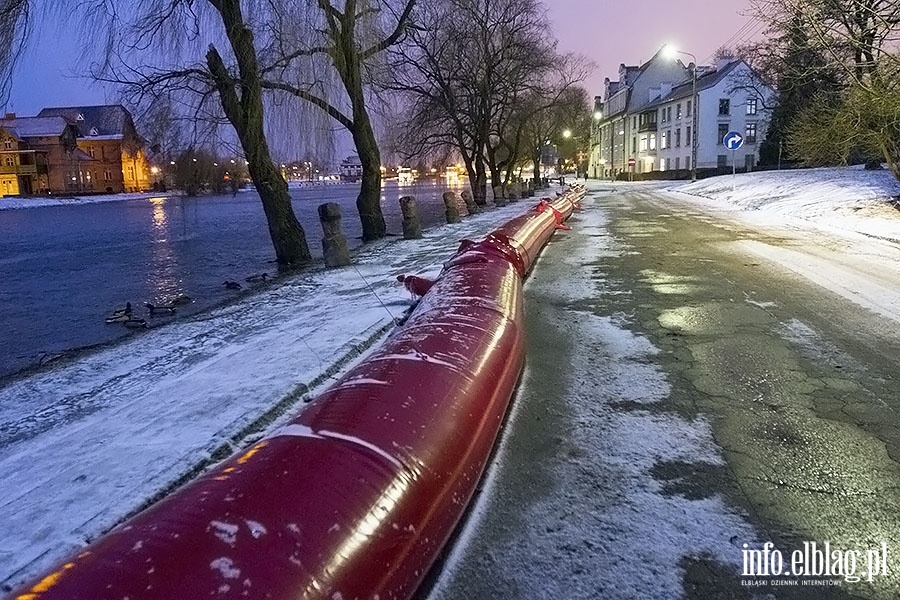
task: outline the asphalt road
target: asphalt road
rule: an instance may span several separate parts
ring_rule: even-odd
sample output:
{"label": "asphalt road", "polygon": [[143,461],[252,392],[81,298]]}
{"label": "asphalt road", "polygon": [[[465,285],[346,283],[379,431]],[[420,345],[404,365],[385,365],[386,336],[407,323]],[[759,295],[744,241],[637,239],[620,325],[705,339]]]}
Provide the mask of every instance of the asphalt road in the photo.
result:
{"label": "asphalt road", "polygon": [[[528,364],[494,462],[483,483],[483,489],[425,597],[435,600],[482,598],[534,599],[547,598],[900,598],[900,384],[897,380],[900,328],[884,295],[900,290],[900,280],[854,255],[853,244],[788,228],[771,229],[740,224],[647,187],[596,185],[572,221],[573,232],[559,232],[540,260],[526,288]],[[747,557],[761,558],[775,570],[779,551],[781,576],[746,575]],[[829,542],[831,576],[811,561]],[[828,278],[843,280],[823,288]],[[839,265],[833,273],[821,265]],[[793,256],[791,269],[782,258]]]}

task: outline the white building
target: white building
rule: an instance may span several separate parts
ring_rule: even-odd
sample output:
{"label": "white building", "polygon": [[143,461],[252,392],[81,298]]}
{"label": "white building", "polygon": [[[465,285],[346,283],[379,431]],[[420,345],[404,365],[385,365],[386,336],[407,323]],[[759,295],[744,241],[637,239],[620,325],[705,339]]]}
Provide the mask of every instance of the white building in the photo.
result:
{"label": "white building", "polygon": [[[762,107],[771,104],[758,94],[770,96],[773,92],[756,82],[752,71],[746,63],[738,59],[720,61],[715,67],[699,67],[696,85],[698,99],[694,99],[691,70],[679,61],[666,58],[659,51],[650,61],[638,69],[637,76],[629,79],[627,67],[619,70],[624,82],[607,83],[607,92],[603,99],[595,99],[596,118],[593,131],[589,173],[595,177],[613,177],[623,172],[646,173],[653,171],[671,172],[671,177],[686,177],[691,167],[694,104],[699,101],[697,152],[697,170],[725,170],[736,164],[738,169],[752,169],[758,160],[758,146],[765,136],[768,114]],[[744,135],[744,145],[733,153],[723,145],[723,138],[730,130]],[[658,63],[673,65],[670,69],[653,68]],[[620,100],[623,96],[629,97],[625,104]]]}
{"label": "white building", "polygon": [[339,171],[341,180],[350,181],[358,181],[362,176],[362,165],[358,155],[354,154],[344,159],[341,164]]}

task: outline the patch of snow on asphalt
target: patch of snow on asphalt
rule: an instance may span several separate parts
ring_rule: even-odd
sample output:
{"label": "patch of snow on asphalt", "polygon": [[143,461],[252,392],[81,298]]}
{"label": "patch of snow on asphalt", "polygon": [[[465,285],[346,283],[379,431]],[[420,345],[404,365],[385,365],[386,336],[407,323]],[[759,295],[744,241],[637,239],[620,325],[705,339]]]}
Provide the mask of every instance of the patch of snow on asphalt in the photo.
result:
{"label": "patch of snow on asphalt", "polygon": [[[566,361],[567,384],[560,387],[570,424],[562,442],[566,448],[540,460],[554,480],[551,488],[521,518],[528,526],[508,533],[492,547],[492,558],[500,563],[494,574],[522,599],[585,599],[684,598],[682,560],[691,558],[714,561],[739,574],[742,543],[753,543],[756,536],[750,525],[711,490],[697,500],[664,490],[664,484],[654,477],[654,469],[674,465],[702,468],[720,467],[725,463],[705,418],[686,419],[675,413],[654,411],[652,405],[665,399],[672,389],[653,357],[659,352],[646,337],[630,330],[633,326],[626,315],[601,315],[579,308],[566,308],[559,317],[574,348]],[[539,264],[527,290],[542,297],[557,297],[576,306],[587,305],[603,293],[603,276],[579,266],[588,256],[610,252],[615,241],[599,233],[607,219],[588,199],[578,218],[578,231],[591,232],[565,247],[568,277],[562,287],[557,277],[544,277],[541,270],[554,268],[556,261]],[[483,493],[430,597],[434,600],[445,599],[458,563],[487,510],[503,511],[495,483],[510,460],[504,439],[486,479]],[[517,403],[526,395],[533,377],[530,368],[523,379]],[[517,412],[515,407],[504,436],[513,436]]]}

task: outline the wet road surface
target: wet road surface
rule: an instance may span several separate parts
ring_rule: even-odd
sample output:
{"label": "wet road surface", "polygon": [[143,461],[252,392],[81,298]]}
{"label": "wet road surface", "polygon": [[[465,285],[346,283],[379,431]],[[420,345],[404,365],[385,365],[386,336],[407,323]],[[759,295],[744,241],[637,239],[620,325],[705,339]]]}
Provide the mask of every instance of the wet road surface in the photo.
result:
{"label": "wet road surface", "polygon": [[[528,365],[494,461],[476,503],[427,595],[434,600],[480,598],[900,598],[900,383],[896,377],[900,348],[900,325],[890,317],[898,307],[856,291],[855,286],[897,292],[900,282],[893,273],[868,267],[851,244],[786,229],[762,229],[734,223],[646,187],[608,188],[594,191],[571,221],[573,232],[559,232],[545,252],[526,287]],[[774,549],[782,555],[782,576],[744,575],[747,557],[761,557],[767,547],[766,561],[775,569]],[[810,561],[827,541],[833,553],[830,577]],[[789,571],[805,567],[810,575],[797,577]],[[802,257],[788,268],[784,256]],[[823,278],[841,280],[826,290]]]}

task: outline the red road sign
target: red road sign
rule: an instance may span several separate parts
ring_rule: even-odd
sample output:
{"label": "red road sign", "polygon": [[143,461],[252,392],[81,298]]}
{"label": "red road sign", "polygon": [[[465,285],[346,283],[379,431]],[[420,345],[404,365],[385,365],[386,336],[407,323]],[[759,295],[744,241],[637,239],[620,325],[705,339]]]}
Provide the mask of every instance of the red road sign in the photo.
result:
{"label": "red road sign", "polygon": [[631,166],[635,166],[636,164],[636,159],[634,158],[629,158],[628,161],[628,165]]}

